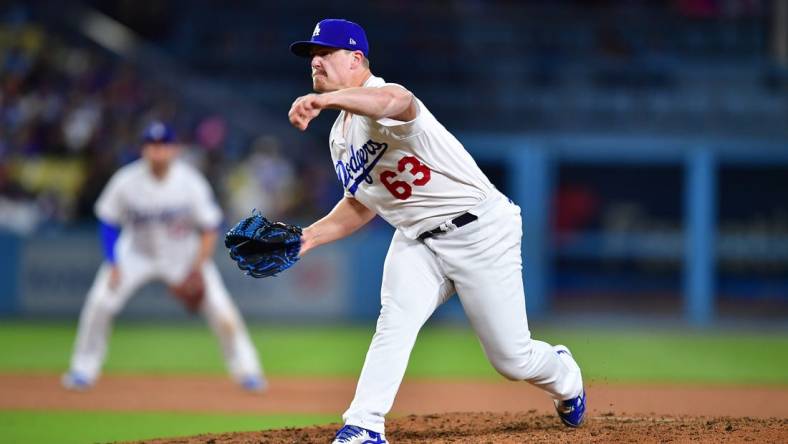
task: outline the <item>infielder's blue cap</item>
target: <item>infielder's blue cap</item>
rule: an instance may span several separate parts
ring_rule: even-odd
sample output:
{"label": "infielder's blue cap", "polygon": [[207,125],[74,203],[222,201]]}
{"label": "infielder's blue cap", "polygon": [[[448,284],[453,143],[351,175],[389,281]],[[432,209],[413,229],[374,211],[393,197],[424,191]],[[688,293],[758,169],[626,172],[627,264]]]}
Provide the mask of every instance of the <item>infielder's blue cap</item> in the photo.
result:
{"label": "infielder's blue cap", "polygon": [[311,39],[307,41],[298,41],[291,44],[289,49],[296,55],[302,57],[310,57],[310,49],[315,46],[319,46],[344,49],[354,51],[359,50],[368,58],[369,47],[365,32],[361,26],[356,23],[342,19],[324,19],[317,24],[313,32]]}
{"label": "infielder's blue cap", "polygon": [[175,133],[172,127],[160,121],[154,121],[149,124],[145,130],[143,137],[143,143],[171,143],[175,142]]}

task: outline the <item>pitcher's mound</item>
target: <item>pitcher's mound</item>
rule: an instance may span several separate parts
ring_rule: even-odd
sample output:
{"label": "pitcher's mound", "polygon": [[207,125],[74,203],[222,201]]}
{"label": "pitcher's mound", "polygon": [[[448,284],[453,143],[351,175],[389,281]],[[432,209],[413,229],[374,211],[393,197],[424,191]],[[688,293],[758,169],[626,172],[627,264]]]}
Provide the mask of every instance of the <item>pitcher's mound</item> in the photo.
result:
{"label": "pitcher's mound", "polygon": [[[489,444],[510,443],[636,443],[691,442],[695,443],[788,442],[788,419],[668,416],[640,417],[630,417],[623,414],[608,413],[587,419],[581,428],[573,429],[563,426],[555,415],[546,415],[534,411],[519,413],[450,413],[435,415],[414,415],[387,420],[387,438],[392,444],[417,443]],[[222,444],[239,443],[284,444],[330,443],[340,424],[326,426],[272,430],[257,432],[229,433],[147,441],[143,442],[162,444]]]}

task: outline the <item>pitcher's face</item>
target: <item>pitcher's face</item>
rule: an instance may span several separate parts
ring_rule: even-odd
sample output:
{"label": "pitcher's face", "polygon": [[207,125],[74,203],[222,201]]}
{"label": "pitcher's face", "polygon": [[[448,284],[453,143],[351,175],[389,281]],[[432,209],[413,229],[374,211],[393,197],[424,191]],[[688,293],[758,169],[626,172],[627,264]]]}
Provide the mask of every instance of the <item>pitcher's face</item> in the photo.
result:
{"label": "pitcher's face", "polygon": [[339,90],[350,86],[350,82],[355,56],[352,51],[328,47],[314,46],[311,51],[311,61],[310,65],[314,91],[321,93]]}

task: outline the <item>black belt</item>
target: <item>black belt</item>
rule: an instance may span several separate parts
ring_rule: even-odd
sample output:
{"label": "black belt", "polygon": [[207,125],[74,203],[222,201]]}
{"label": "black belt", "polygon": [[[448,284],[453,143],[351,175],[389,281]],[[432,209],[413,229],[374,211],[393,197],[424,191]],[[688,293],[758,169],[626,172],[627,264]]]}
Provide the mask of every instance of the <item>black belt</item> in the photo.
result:
{"label": "black belt", "polygon": [[[478,217],[472,213],[466,212],[455,218],[451,220],[451,224],[458,228],[468,224],[478,219]],[[450,231],[450,228],[445,224],[441,224],[440,226],[431,230],[426,231],[420,234],[417,239],[421,241],[434,236]]]}

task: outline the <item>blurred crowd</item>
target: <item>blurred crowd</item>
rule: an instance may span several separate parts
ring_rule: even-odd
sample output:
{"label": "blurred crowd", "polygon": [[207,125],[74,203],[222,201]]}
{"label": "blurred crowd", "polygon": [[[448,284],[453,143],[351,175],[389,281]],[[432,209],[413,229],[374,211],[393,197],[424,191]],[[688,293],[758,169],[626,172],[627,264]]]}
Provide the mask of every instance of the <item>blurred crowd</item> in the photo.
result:
{"label": "blurred crowd", "polygon": [[[329,209],[339,192],[327,165],[314,166],[307,160],[289,158],[283,155],[276,138],[264,135],[243,135],[245,159],[226,159],[223,148],[231,139],[231,129],[224,116],[214,110],[188,109],[175,93],[140,75],[134,67],[87,42],[69,41],[26,19],[18,10],[0,19],[0,226],[23,235],[35,230],[88,221],[93,217],[93,203],[114,170],[138,157],[141,129],[154,118],[172,122],[177,130],[179,140],[185,144],[184,157],[204,171],[215,190],[228,219],[232,220],[256,207],[272,218],[311,218]],[[295,180],[304,175],[306,180]]]}
{"label": "blurred crowd", "polygon": [[[783,135],[784,90],[764,89],[760,69],[741,70],[751,58],[768,52],[768,0],[675,0],[663,3],[562,0],[554,2],[458,1],[422,2],[417,18],[403,2],[376,2],[355,5],[354,14],[364,22],[376,46],[407,58],[371,55],[375,71],[410,87],[450,129],[505,131],[593,131],[695,134],[699,131],[766,130]],[[32,21],[28,9],[51,10],[43,2],[33,1],[0,8],[0,225],[21,233],[91,220],[93,201],[114,171],[138,156],[140,130],[153,117],[174,123],[181,141],[187,145],[186,158],[206,172],[230,221],[257,209],[275,219],[310,220],[327,212],[341,194],[323,144],[310,155],[285,143],[261,127],[255,135],[238,128],[222,110],[199,108],[179,95],[178,89],[163,86],[133,65],[77,35],[67,35]],[[230,2],[217,9],[211,0],[104,2],[88,0],[83,3],[125,24],[192,72],[234,88],[251,106],[273,110],[283,117],[289,104],[309,86],[305,66],[292,60],[286,45],[310,30],[313,15],[326,14],[334,7],[316,2]],[[384,32],[392,18],[402,18],[400,33]],[[328,118],[316,123],[314,134],[324,136]],[[738,68],[731,72],[724,69],[716,78],[714,66]],[[693,69],[685,69],[684,59],[696,62]]]}

